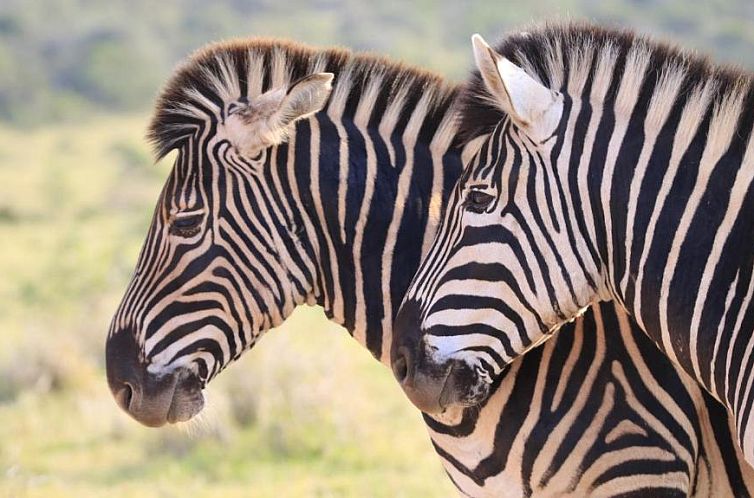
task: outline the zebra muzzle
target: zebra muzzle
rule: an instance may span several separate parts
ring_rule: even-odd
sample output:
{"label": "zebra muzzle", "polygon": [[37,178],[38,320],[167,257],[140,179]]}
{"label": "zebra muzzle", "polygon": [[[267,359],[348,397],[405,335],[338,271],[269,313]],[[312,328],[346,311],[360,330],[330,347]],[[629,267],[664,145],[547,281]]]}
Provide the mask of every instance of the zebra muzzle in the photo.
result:
{"label": "zebra muzzle", "polygon": [[406,350],[398,352],[393,362],[393,371],[404,392],[412,403],[423,412],[430,414],[438,414],[443,412],[445,408],[443,401],[447,398],[444,394],[448,378],[453,368],[435,369],[430,373],[426,372],[412,361],[411,353]]}
{"label": "zebra muzzle", "polygon": [[109,386],[117,404],[133,418],[144,425],[151,427],[159,427],[168,423],[187,421],[203,409],[202,383],[196,374],[185,368],[177,368],[165,374],[155,374],[148,371],[146,362],[141,361],[133,334],[123,331],[115,334],[109,338],[106,348],[107,377]]}

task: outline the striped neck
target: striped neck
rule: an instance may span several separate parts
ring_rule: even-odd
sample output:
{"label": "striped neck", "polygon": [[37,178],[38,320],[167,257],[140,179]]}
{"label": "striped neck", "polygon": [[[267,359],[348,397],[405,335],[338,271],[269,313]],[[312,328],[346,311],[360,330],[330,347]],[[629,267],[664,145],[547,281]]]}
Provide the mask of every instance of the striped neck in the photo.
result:
{"label": "striped neck", "polygon": [[630,45],[620,57],[626,69],[613,75],[598,66],[575,88],[565,88],[575,96],[566,117],[568,143],[557,168],[565,177],[587,179],[567,194],[581,210],[588,237],[598,250],[605,281],[612,297],[624,306],[670,358],[703,383],[711,391],[734,407],[727,371],[732,365],[719,359],[717,348],[730,350],[742,324],[738,318],[747,313],[751,297],[749,279],[739,277],[752,271],[751,257],[741,258],[734,246],[749,247],[754,242],[743,227],[754,204],[754,198],[746,194],[752,182],[754,143],[750,138],[754,116],[743,111],[754,104],[754,88],[749,78],[708,68],[701,74],[679,66],[676,59],[666,58],[640,40]]}
{"label": "striped neck", "polygon": [[[752,320],[754,287],[752,250],[754,243],[751,214],[754,210],[754,142],[751,138],[754,115],[746,110],[754,106],[754,87],[751,80],[720,73],[701,78],[667,64],[655,71],[647,54],[642,67],[612,84],[617,88],[615,99],[599,102],[574,99],[570,122],[574,144],[583,144],[595,137],[591,148],[580,155],[571,152],[566,176],[590,178],[586,191],[571,192],[573,200],[591,208],[586,218],[594,221],[591,225],[611,296],[627,310],[667,356],[695,378],[732,412],[738,426],[739,442],[749,457],[754,451],[754,423],[749,422],[754,390],[751,383]],[[626,57],[642,58],[634,47]]]}
{"label": "striped neck", "polygon": [[301,216],[302,250],[315,269],[312,275],[310,302],[321,305],[330,319],[343,326],[379,360],[389,362],[390,335],[394,316],[425,249],[431,241],[440,218],[440,211],[461,170],[460,150],[452,146],[454,122],[451,106],[433,107],[429,95],[386,110],[381,116],[369,99],[361,99],[352,118],[331,110],[299,124],[287,143],[279,147],[276,156],[276,169],[291,180],[290,189],[293,201]]}

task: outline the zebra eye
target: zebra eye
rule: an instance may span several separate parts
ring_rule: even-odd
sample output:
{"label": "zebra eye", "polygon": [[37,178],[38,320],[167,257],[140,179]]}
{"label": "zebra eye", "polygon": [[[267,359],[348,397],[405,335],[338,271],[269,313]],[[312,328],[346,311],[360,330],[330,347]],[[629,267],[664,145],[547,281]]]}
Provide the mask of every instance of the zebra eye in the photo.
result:
{"label": "zebra eye", "polygon": [[178,214],[172,219],[169,230],[171,234],[186,237],[190,237],[195,235],[199,232],[201,223],[203,218],[203,213],[194,213],[190,214]]}
{"label": "zebra eye", "polygon": [[468,192],[464,205],[468,210],[479,213],[484,212],[494,200],[494,196],[481,190],[473,189]]}

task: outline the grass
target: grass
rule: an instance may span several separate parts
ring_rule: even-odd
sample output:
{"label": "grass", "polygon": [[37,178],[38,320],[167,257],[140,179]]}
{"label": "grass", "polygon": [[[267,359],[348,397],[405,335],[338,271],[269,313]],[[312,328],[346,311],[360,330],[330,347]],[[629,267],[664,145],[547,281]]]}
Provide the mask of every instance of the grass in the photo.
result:
{"label": "grass", "polygon": [[117,409],[107,389],[103,369],[103,345],[108,322],[129,277],[168,164],[152,166],[141,136],[145,120],[144,116],[104,117],[73,127],[22,132],[0,128],[0,354],[0,497],[168,497],[179,496],[236,497],[449,496],[455,493],[430,445],[418,412],[411,408],[388,372],[340,328],[328,322],[318,308],[299,309],[285,325],[272,332],[209,386],[207,409],[197,422],[156,430],[142,427]]}

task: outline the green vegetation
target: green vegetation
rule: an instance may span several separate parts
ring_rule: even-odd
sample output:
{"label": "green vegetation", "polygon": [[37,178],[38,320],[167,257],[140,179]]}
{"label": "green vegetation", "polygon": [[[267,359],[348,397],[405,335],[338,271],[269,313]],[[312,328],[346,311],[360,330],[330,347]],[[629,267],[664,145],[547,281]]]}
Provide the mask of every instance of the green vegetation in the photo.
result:
{"label": "green vegetation", "polygon": [[104,380],[102,348],[108,321],[129,277],[169,160],[153,167],[140,135],[146,116],[98,120],[88,125],[26,132],[0,129],[0,282],[0,496],[18,497],[189,496],[245,497],[310,496],[448,496],[453,490],[435,456],[418,413],[409,406],[389,372],[344,332],[326,320],[318,308],[299,309],[285,325],[264,338],[261,344],[220,376],[209,388],[207,408],[199,420],[178,428],[144,429],[115,406]]}
{"label": "green vegetation", "polygon": [[469,34],[479,32],[492,39],[508,29],[549,18],[583,18],[623,25],[665,37],[712,54],[721,59],[754,68],[754,4],[749,0],[714,0],[690,3],[685,0],[494,0],[425,0],[410,2],[394,0],[318,0],[310,3],[302,0],[218,0],[207,4],[189,0],[155,2],[148,0],[111,0],[106,2],[86,0],[3,0],[0,4],[0,119],[23,124],[40,124],[55,120],[77,120],[93,110],[121,111],[145,108],[172,67],[184,56],[208,41],[239,36],[281,36],[322,45],[342,44],[359,49],[373,50],[397,56],[462,79],[470,66]]}

